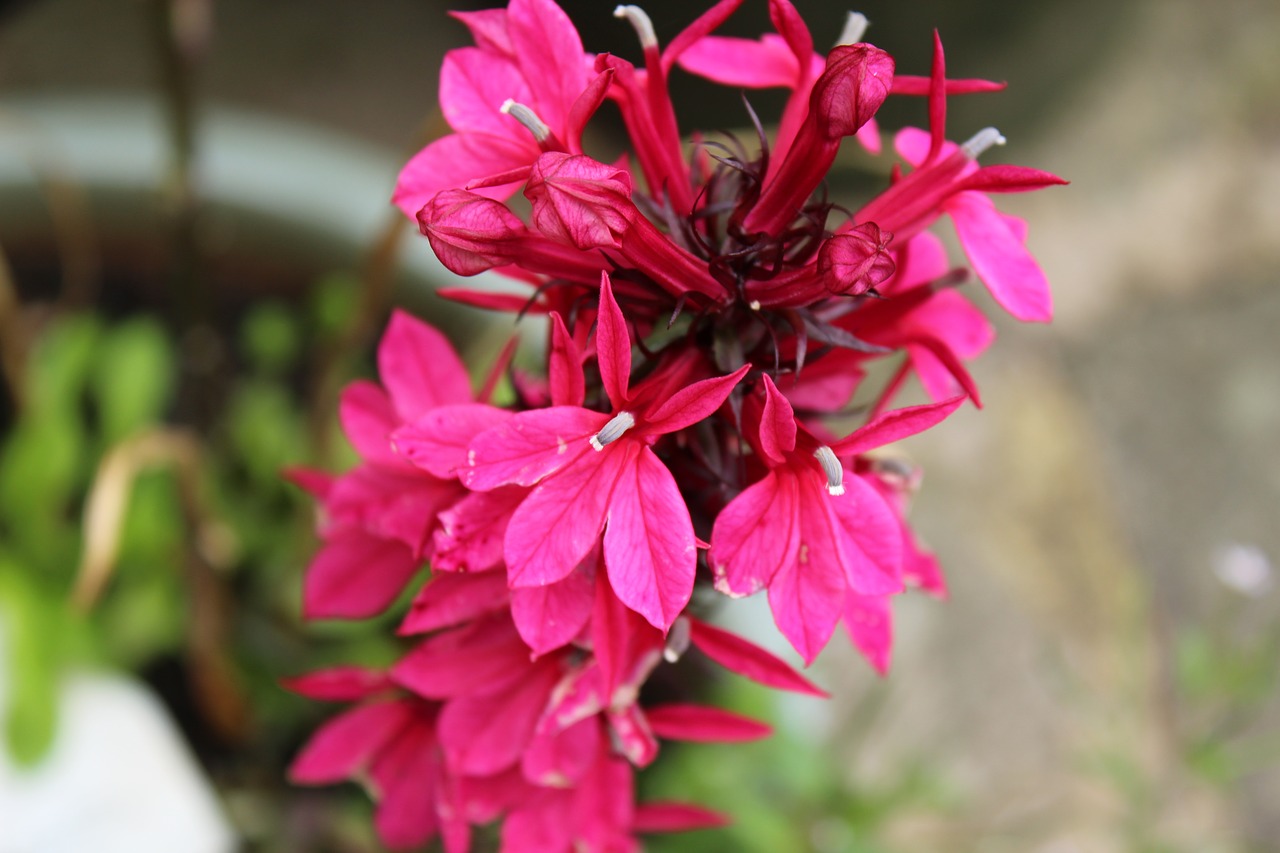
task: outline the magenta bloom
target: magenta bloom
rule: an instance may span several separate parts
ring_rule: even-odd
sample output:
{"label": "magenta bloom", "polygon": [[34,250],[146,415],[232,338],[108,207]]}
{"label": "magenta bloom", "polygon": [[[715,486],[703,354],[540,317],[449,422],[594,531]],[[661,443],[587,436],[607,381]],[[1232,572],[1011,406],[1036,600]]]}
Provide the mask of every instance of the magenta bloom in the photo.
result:
{"label": "magenta bloom", "polygon": [[513,587],[540,587],[568,576],[596,545],[603,529],[604,559],[609,579],[619,599],[660,629],[668,628],[690,599],[697,560],[695,536],[689,514],[674,478],[650,448],[659,437],[688,427],[716,412],[746,371],[745,367],[728,376],[703,379],[666,394],[670,371],[660,372],[638,388],[630,389],[631,339],[606,275],[602,283],[596,342],[601,381],[613,411],[608,415],[580,407],[564,405],[520,413],[508,422],[478,435],[469,448],[470,466],[462,478],[470,489],[485,490],[508,484],[536,486],[514,513],[506,530],[504,553]]}
{"label": "magenta bloom", "polygon": [[[477,399],[456,356],[438,332],[397,312],[378,351],[382,387],[362,381],[343,394],[342,422],[362,461],[345,475],[294,474],[320,500],[323,547],[305,576],[304,611],[309,618],[363,618],[386,610],[428,565],[397,628],[407,650],[385,674],[346,669],[305,677],[293,686],[311,697],[357,703],[318,730],[293,767],[298,781],[368,780],[383,841],[400,848],[439,838],[448,853],[468,851],[473,827],[496,821],[503,853],[611,853],[640,850],[637,834],[717,825],[725,818],[688,803],[635,803],[636,774],[660,758],[667,740],[738,742],[768,735],[767,725],[714,706],[671,665],[689,650],[770,688],[824,695],[788,664],[705,620],[710,603],[765,591],[777,627],[808,665],[843,624],[850,642],[882,676],[892,663],[894,600],[914,590],[946,596],[939,560],[920,544],[907,515],[920,475],[880,448],[937,425],[966,400],[981,405],[970,363],[991,348],[995,330],[967,295],[977,279],[1016,320],[1046,321],[1052,313],[1047,279],[1025,247],[1025,224],[996,210],[991,193],[1037,190],[1063,181],[1037,169],[977,162],[1003,136],[987,127],[960,144],[947,139],[947,98],[1002,89],[992,81],[948,78],[938,35],[928,75],[907,75],[887,52],[863,40],[866,19],[853,14],[834,47],[823,53],[790,0],[767,0],[773,31],[754,41],[715,34],[742,0],[720,0],[682,29],[653,21],[636,5],[616,9],[638,38],[637,58],[587,53],[574,26],[553,0],[511,0],[507,8],[457,14],[476,44],[447,53],[441,73],[440,105],[453,132],[425,147],[401,172],[393,199],[457,276],[493,271],[512,281],[510,290],[444,288],[441,294],[477,308],[514,313],[532,328],[513,367],[514,338]],[[782,88],[787,102],[774,123],[743,106],[749,139],[682,126],[671,91],[685,71],[723,85],[736,104],[743,89]],[[928,130],[900,129],[886,185],[860,199],[843,199],[828,173],[850,136],[872,155],[881,151],[881,105],[899,95],[927,99]],[[586,151],[587,127],[605,100],[618,110],[629,137],[624,155]],[[928,227],[949,217],[965,258],[952,258]],[[524,361],[530,342],[546,340],[544,371]],[[863,425],[841,438],[831,419],[856,417]],[[663,702],[647,687],[661,675]]]}

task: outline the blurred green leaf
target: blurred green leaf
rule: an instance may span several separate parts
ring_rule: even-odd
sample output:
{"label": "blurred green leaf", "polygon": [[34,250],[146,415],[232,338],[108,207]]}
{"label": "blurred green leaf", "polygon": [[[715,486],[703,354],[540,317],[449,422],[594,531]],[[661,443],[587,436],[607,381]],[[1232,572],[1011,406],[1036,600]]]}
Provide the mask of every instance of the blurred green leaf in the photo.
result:
{"label": "blurred green leaf", "polygon": [[254,370],[270,374],[278,374],[287,370],[297,361],[301,347],[301,336],[297,315],[278,303],[266,303],[256,307],[246,317],[241,330],[242,347],[246,358]]}
{"label": "blurred green leaf", "polygon": [[27,387],[30,393],[30,409],[43,413],[53,408],[78,410],[80,397],[91,369],[98,357],[98,346],[102,332],[101,323],[92,315],[79,315],[62,318],[46,332],[33,348],[29,368]]}
{"label": "blurred green leaf", "polygon": [[9,753],[18,764],[30,766],[38,761],[51,745],[56,729],[56,704],[64,619],[57,603],[49,600],[30,580],[28,568],[0,554],[0,609],[7,631],[9,694],[8,707],[4,709],[5,738]]}
{"label": "blurred green leaf", "polygon": [[359,280],[349,273],[338,272],[325,277],[312,289],[310,311],[314,326],[323,337],[336,337],[346,328],[358,307],[359,289]]}
{"label": "blurred green leaf", "polygon": [[97,354],[93,367],[93,383],[99,411],[103,443],[113,444],[142,428],[159,420],[173,392],[175,355],[173,346],[160,324],[151,318],[139,318],[117,325],[108,331]]}
{"label": "blurred green leaf", "polygon": [[259,482],[278,484],[280,467],[298,459],[306,445],[306,436],[301,417],[289,395],[282,386],[264,381],[246,381],[233,391],[227,414],[232,445],[251,477]]}

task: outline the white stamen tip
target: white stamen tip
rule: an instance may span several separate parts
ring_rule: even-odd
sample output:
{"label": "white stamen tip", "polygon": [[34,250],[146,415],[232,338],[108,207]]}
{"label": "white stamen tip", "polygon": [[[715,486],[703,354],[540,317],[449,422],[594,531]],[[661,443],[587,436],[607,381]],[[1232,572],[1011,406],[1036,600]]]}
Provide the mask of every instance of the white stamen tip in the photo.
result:
{"label": "white stamen tip", "polygon": [[830,447],[823,445],[814,452],[814,456],[819,463],[827,479],[827,491],[833,496],[839,496],[844,494],[843,477],[844,471],[843,467]]}
{"label": "white stamen tip", "polygon": [[841,33],[835,42],[835,46],[850,45],[861,42],[870,22],[864,14],[850,11],[847,15],[846,21]]}
{"label": "white stamen tip", "polygon": [[995,127],[987,127],[978,132],[961,146],[962,151],[969,159],[975,159],[987,150],[993,146],[1004,145],[1007,140]]}
{"label": "white stamen tip", "polygon": [[614,11],[614,17],[621,19],[626,19],[636,32],[642,47],[646,49],[657,47],[658,41],[650,18],[640,7],[633,5],[618,5]]}
{"label": "white stamen tip", "polygon": [[748,303],[748,307],[753,311],[760,311],[762,306],[759,300],[753,300]]}
{"label": "white stamen tip", "polygon": [[590,444],[597,452],[602,451],[604,447],[620,438],[624,433],[635,425],[635,418],[631,413],[624,411],[613,417],[596,435],[590,438]]}
{"label": "white stamen tip", "polygon": [[546,140],[550,135],[550,129],[530,107],[508,98],[500,107],[500,112],[509,115],[514,118],[530,131],[536,141],[540,143]]}

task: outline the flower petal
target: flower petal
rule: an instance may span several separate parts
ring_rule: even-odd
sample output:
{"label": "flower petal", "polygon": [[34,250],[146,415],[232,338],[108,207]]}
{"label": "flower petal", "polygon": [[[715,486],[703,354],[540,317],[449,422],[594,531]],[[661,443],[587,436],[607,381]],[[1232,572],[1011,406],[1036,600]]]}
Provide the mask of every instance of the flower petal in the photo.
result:
{"label": "flower petal", "polygon": [[280,684],[288,690],[311,699],[323,701],[358,701],[394,686],[385,672],[354,666],[340,666],[280,680]]}
{"label": "flower petal", "polygon": [[392,701],[359,706],[344,712],[326,722],[314,733],[288,770],[290,780],[299,784],[330,784],[349,778],[365,768],[385,745],[393,741],[414,717],[411,704],[403,701]]}
{"label": "flower petal", "polygon": [[323,545],[306,570],[303,592],[303,614],[306,619],[361,619],[373,616],[383,611],[396,599],[420,566],[419,561],[405,544],[399,541],[375,537],[357,527],[340,531]]}
{"label": "flower petal", "polygon": [[439,721],[439,734],[448,765],[453,772],[468,775],[488,775],[504,770],[517,762],[533,734],[536,724],[547,704],[551,691],[559,677],[559,662],[544,658],[545,663],[535,664],[519,682],[497,693],[489,693],[479,696],[468,695],[448,701],[441,713]]}
{"label": "flower petal", "polygon": [[[411,158],[399,174],[392,200],[411,220],[416,220],[417,213],[438,193],[444,190],[465,187],[479,179],[507,172],[518,167],[530,165],[537,156],[537,148],[518,134],[509,137],[480,133],[456,133],[441,138],[431,143]],[[477,194],[497,199],[507,198],[519,187],[518,182],[475,189]]]}
{"label": "flower petal", "polygon": [[861,595],[884,595],[900,592],[902,588],[902,544],[900,522],[879,493],[860,476],[846,470],[844,480],[845,494],[827,497],[841,528],[846,574],[850,589]]}
{"label": "flower petal", "polygon": [[528,495],[513,515],[504,538],[504,551],[510,586],[539,586],[561,580],[577,567],[599,541],[611,495],[622,471],[634,454],[633,442],[623,440],[608,446],[601,452],[590,451],[569,467],[544,481]]}
{"label": "flower petal", "polygon": [[508,483],[531,486],[560,469],[573,463],[591,449],[589,439],[603,427],[610,416],[571,406],[555,406],[549,408],[520,412],[509,421],[476,436],[469,446],[469,468],[459,474],[464,485],[473,490],[486,491]]}
{"label": "flower petal", "polygon": [[1010,225],[986,196],[975,192],[960,192],[948,199],[943,206],[953,220],[959,240],[979,279],[985,284],[995,300],[1015,318],[1027,322],[1048,322],[1052,317],[1052,301],[1048,283],[1043,272]]}
{"label": "flower petal", "polygon": [[651,435],[675,432],[709,417],[721,406],[738,383],[751,370],[751,365],[744,365],[732,374],[702,380],[679,390],[645,417],[643,427],[646,433]]}
{"label": "flower petal", "polygon": [[696,543],[688,510],[671,473],[650,449],[633,445],[637,450],[634,461],[623,465],[608,510],[608,523],[604,538],[604,554],[610,584],[620,600],[661,630],[667,630],[691,597],[696,564]]}
{"label": "flower petal", "polygon": [[748,641],[719,627],[686,616],[691,626],[690,640],[695,647],[720,665],[747,678],[765,686],[826,698],[828,693],[820,689],[780,658]]}
{"label": "flower petal", "polygon": [[401,421],[413,421],[427,411],[440,406],[471,401],[471,391],[468,373],[449,341],[435,328],[398,309],[393,312],[379,346],[377,356],[379,376],[392,401]]}
{"label": "flower petal", "polygon": [[434,574],[412,602],[410,610],[397,630],[399,636],[424,633],[458,625],[482,615],[500,610],[508,605],[508,592],[505,575],[500,572],[460,573],[441,572]]}
{"label": "flower petal", "polygon": [[746,742],[768,737],[773,731],[769,725],[739,714],[715,707],[674,703],[648,708],[644,710],[651,728],[658,737],[665,739],[698,742]]}
{"label": "flower petal", "polygon": [[939,423],[954,411],[967,398],[960,396],[939,402],[892,410],[881,414],[845,438],[830,445],[835,454],[843,457],[860,454],[919,433]]}
{"label": "flower petal", "polygon": [[509,421],[514,416],[510,411],[479,403],[466,403],[458,405],[446,405],[424,412],[411,423],[395,430],[390,437],[395,451],[418,467],[441,479],[449,479],[468,468],[468,452],[471,441],[480,433]]}
{"label": "flower petal", "polygon": [[768,586],[782,566],[796,562],[799,545],[798,502],[796,478],[787,471],[772,471],[763,479],[751,485],[720,511],[713,526],[709,559],[716,587],[720,592],[736,597],[751,595]]}
{"label": "flower petal", "polygon": [[615,409],[620,409],[627,404],[631,363],[631,342],[625,319],[615,299],[608,275],[602,272],[600,297],[596,336],[596,348],[602,382],[607,395]]}
{"label": "flower petal", "polygon": [[589,556],[586,561],[562,580],[539,587],[518,587],[511,590],[511,610],[513,619],[522,638],[536,655],[541,655],[566,645],[580,634],[590,618],[593,608],[595,583],[593,558]]}
{"label": "flower petal", "polygon": [[893,635],[891,596],[862,596],[851,592],[846,599],[843,621],[854,645],[880,675],[886,675],[890,665]]}
{"label": "flower petal", "polygon": [[433,567],[444,571],[480,572],[496,567],[502,562],[504,536],[512,514],[529,492],[524,487],[508,486],[485,492],[472,492],[438,515],[439,529],[434,533],[432,563]]}

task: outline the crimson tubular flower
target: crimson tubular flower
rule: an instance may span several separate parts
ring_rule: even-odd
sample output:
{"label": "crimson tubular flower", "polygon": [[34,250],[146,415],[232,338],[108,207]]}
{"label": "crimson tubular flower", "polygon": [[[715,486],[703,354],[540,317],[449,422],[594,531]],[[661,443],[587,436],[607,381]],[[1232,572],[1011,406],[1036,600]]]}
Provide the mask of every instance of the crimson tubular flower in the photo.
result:
{"label": "crimson tubular flower", "polygon": [[[404,850],[439,837],[448,853],[468,851],[474,826],[496,822],[503,853],[638,851],[637,833],[715,826],[724,818],[689,803],[635,803],[635,772],[659,759],[663,740],[740,742],[767,734],[764,724],[702,704],[680,661],[687,649],[771,688],[823,695],[788,663],[703,620],[713,588],[733,598],[765,591],[777,627],[807,666],[843,622],[853,646],[883,675],[892,660],[893,600],[915,588],[942,597],[947,589],[938,563],[907,522],[920,472],[885,447],[936,425],[979,392],[967,365],[992,345],[994,329],[969,299],[970,275],[926,229],[945,214],[974,273],[999,305],[1020,321],[1050,319],[1048,281],[1026,248],[1026,224],[997,210],[989,194],[1037,190],[1063,181],[1037,169],[976,162],[1004,137],[989,127],[958,144],[945,138],[947,97],[1001,90],[1000,82],[948,78],[938,35],[928,76],[902,75],[888,53],[862,40],[868,22],[855,14],[825,54],[789,0],[766,0],[775,31],[756,41],[714,35],[742,0],[720,0],[663,46],[640,7],[617,7],[639,38],[641,61],[585,52],[577,30],[553,0],[511,0],[507,8],[457,14],[476,42],[445,55],[439,101],[453,132],[423,149],[401,172],[393,200],[420,228],[444,266],[463,277],[493,270],[514,282],[513,291],[443,289],[442,294],[473,306],[517,313],[546,333],[545,373],[509,367],[514,341],[485,385],[491,391],[506,370],[510,391],[473,397],[464,367],[439,332],[397,311],[378,350],[382,386],[358,381],[343,394],[340,416],[362,462],[339,477],[299,470],[291,476],[321,501],[321,547],[303,582],[307,618],[363,618],[385,611],[428,563],[397,632],[412,646],[385,672],[339,668],[287,683],[309,697],[355,703],[319,729],[293,765],[292,777],[307,784],[362,778],[376,801],[375,825],[387,845]],[[671,77],[687,71],[739,90],[778,87],[789,93],[774,133],[747,107],[753,140],[683,128],[670,95]],[[837,204],[826,180],[847,137],[880,153],[879,107],[890,97],[926,97],[929,128],[899,130],[885,186],[868,198]],[[602,161],[584,148],[585,129],[605,100],[616,106],[631,142],[623,157]],[[842,438],[828,421],[836,416],[863,424]],[[661,675],[665,699],[656,705],[646,687]],[[928,403],[904,406],[914,379]]]}

